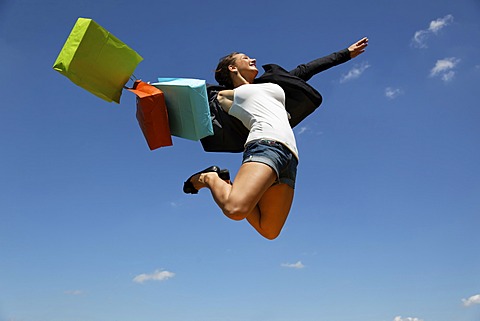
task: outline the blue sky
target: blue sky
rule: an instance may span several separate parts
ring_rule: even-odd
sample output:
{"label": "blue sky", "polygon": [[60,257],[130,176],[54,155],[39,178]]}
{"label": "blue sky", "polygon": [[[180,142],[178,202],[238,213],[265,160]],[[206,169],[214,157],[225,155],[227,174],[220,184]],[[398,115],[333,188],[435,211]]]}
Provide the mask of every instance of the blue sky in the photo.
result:
{"label": "blue sky", "polygon": [[[480,321],[480,266],[479,243],[480,207],[479,91],[480,73],[480,4],[479,0],[450,1],[360,1],[325,2],[310,0],[286,1],[163,1],[145,2],[121,1],[52,1],[0,0],[0,100],[0,321],[148,321],[152,320],[255,321]],[[371,41],[366,53],[351,61],[316,76],[309,82],[324,95],[323,106],[295,129],[301,159],[294,205],[281,237],[271,242],[262,238],[246,223],[227,220],[217,209],[206,190],[195,196],[182,193],[182,182],[192,173],[213,164],[238,171],[240,154],[207,154],[197,142],[174,138],[174,146],[150,151],[135,120],[135,96],[125,91],[120,104],[108,103],[79,88],[51,68],[77,17],[92,18],[144,57],[134,76],[152,82],[158,77],[191,77],[214,82],[212,71],[220,57],[236,49],[256,58],[259,64],[277,63],[288,69],[343,48],[366,35]]]}

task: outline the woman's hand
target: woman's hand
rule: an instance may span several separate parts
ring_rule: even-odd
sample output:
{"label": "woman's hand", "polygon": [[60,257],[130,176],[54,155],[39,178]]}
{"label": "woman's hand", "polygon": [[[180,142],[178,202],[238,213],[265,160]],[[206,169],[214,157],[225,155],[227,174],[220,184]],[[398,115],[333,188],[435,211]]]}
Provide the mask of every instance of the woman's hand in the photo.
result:
{"label": "woman's hand", "polygon": [[353,58],[363,53],[368,45],[368,39],[369,38],[365,37],[350,46],[348,49],[350,53],[350,57]]}

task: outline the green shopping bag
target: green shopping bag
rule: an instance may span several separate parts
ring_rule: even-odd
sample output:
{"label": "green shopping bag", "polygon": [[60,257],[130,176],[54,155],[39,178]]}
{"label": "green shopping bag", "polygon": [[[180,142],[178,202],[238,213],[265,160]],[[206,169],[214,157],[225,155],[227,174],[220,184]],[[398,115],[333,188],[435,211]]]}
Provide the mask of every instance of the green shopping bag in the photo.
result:
{"label": "green shopping bag", "polygon": [[72,82],[97,96],[109,102],[114,101],[119,104],[122,90],[137,66],[143,59],[140,55],[91,19],[83,18],[79,18],[73,28],[61,51],[54,64],[53,68],[71,80]]}

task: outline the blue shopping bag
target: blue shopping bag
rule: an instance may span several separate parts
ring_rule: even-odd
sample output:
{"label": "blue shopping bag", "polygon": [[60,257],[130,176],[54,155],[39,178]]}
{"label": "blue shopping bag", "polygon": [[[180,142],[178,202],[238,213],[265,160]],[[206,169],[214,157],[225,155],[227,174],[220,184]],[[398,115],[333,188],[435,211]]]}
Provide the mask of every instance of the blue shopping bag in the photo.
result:
{"label": "blue shopping bag", "polygon": [[158,78],[158,82],[150,84],[161,90],[164,94],[168,115],[171,135],[196,141],[208,136],[213,135],[213,128],[211,120],[205,80],[185,78]]}

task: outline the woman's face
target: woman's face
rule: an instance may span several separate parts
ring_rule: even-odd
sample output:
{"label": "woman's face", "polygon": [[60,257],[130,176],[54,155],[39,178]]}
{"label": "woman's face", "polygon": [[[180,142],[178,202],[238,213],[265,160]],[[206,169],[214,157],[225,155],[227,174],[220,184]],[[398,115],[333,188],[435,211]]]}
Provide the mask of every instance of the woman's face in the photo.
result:
{"label": "woman's face", "polygon": [[241,53],[234,56],[235,57],[235,61],[233,65],[233,69],[237,68],[236,69],[240,74],[246,78],[250,78],[254,79],[258,73],[258,70],[256,66],[256,59],[251,58],[245,54]]}

